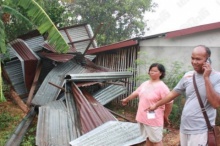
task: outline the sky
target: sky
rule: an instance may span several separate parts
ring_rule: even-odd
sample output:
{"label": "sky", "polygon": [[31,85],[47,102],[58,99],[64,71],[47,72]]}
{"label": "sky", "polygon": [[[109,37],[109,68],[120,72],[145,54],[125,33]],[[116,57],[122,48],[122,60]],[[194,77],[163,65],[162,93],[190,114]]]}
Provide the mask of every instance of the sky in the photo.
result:
{"label": "sky", "polygon": [[145,31],[145,36],[171,31],[182,29],[205,24],[217,22],[220,22],[220,0],[152,0],[159,5],[155,8],[155,12],[147,12],[145,15],[145,21],[147,21],[147,25]]}

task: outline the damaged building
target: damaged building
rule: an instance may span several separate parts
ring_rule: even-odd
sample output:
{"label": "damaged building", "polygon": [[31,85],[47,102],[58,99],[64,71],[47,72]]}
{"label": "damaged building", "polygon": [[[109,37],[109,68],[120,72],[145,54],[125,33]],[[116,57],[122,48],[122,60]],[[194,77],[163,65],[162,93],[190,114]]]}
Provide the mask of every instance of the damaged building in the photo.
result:
{"label": "damaged building", "polygon": [[12,96],[20,102],[20,106],[23,111],[27,113],[24,118],[16,128],[14,132],[8,140],[5,146],[19,146],[33,119],[37,117],[36,146],[46,146],[50,145],[57,146],[106,146],[128,146],[140,143],[145,141],[140,132],[137,123],[119,121],[116,117],[114,112],[106,108],[105,105],[125,94],[128,92],[128,86],[132,85],[133,72],[124,70],[118,71],[97,65],[92,60],[97,56],[91,55],[86,55],[86,51],[97,47],[91,27],[86,23],[81,25],[67,27],[59,29],[66,42],[70,45],[70,49],[68,53],[64,54],[57,53],[53,47],[48,44],[44,37],[35,31],[20,37],[8,44],[8,56],[1,55],[1,60],[5,60],[2,66],[4,79],[12,86],[11,89]]}

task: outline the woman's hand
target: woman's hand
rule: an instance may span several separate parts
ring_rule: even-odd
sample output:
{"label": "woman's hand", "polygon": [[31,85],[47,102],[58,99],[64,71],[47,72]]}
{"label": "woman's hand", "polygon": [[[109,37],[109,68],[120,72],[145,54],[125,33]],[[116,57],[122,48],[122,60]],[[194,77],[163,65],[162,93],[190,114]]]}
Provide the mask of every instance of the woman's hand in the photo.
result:
{"label": "woman's hand", "polygon": [[121,100],[123,106],[127,105],[128,101],[125,97],[124,99]]}

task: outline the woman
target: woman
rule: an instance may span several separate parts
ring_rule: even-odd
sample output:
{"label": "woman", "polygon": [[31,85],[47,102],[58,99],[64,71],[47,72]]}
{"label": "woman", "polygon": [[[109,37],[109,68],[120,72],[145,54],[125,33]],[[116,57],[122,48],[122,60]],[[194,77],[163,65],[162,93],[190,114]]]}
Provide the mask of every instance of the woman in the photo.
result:
{"label": "woman", "polygon": [[153,63],[150,67],[148,73],[150,77],[150,79],[141,84],[132,94],[122,100],[122,105],[127,105],[128,102],[133,99],[137,97],[139,97],[139,103],[137,112],[136,117],[136,121],[139,123],[140,127],[141,133],[145,138],[146,136],[146,145],[149,146],[163,146],[162,140],[163,136],[163,131],[164,119],[169,124],[168,117],[172,109],[172,102],[158,108],[154,111],[146,111],[146,110],[149,106],[153,105],[158,101],[165,97],[170,91],[166,84],[160,79],[163,79],[165,75],[165,69],[163,65],[158,63]]}

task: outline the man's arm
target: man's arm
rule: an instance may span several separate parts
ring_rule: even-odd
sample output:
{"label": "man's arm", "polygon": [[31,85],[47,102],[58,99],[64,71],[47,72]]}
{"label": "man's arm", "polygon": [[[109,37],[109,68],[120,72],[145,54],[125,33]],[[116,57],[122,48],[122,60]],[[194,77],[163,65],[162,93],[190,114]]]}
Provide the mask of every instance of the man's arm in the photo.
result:
{"label": "man's arm", "polygon": [[209,78],[212,71],[212,68],[210,63],[206,63],[203,65],[204,73],[203,71],[203,76],[204,78],[206,91],[207,99],[213,108],[217,108],[220,107],[220,97],[219,93],[218,93],[215,91],[213,86],[210,80],[210,78]]}
{"label": "man's arm", "polygon": [[217,108],[220,107],[220,96],[214,89],[210,81],[209,77],[205,77],[204,79],[205,81],[205,85],[206,89],[207,99],[212,106],[213,108]]}
{"label": "man's arm", "polygon": [[145,110],[149,110],[149,111],[157,109],[158,107],[163,105],[171,101],[175,98],[180,95],[179,93],[173,90],[166,96],[166,97],[162,99],[152,106],[149,107]]}
{"label": "man's arm", "polygon": [[168,118],[172,110],[172,108],[173,102],[165,104],[164,118],[164,119],[166,123],[170,124],[169,119],[170,118]]}

